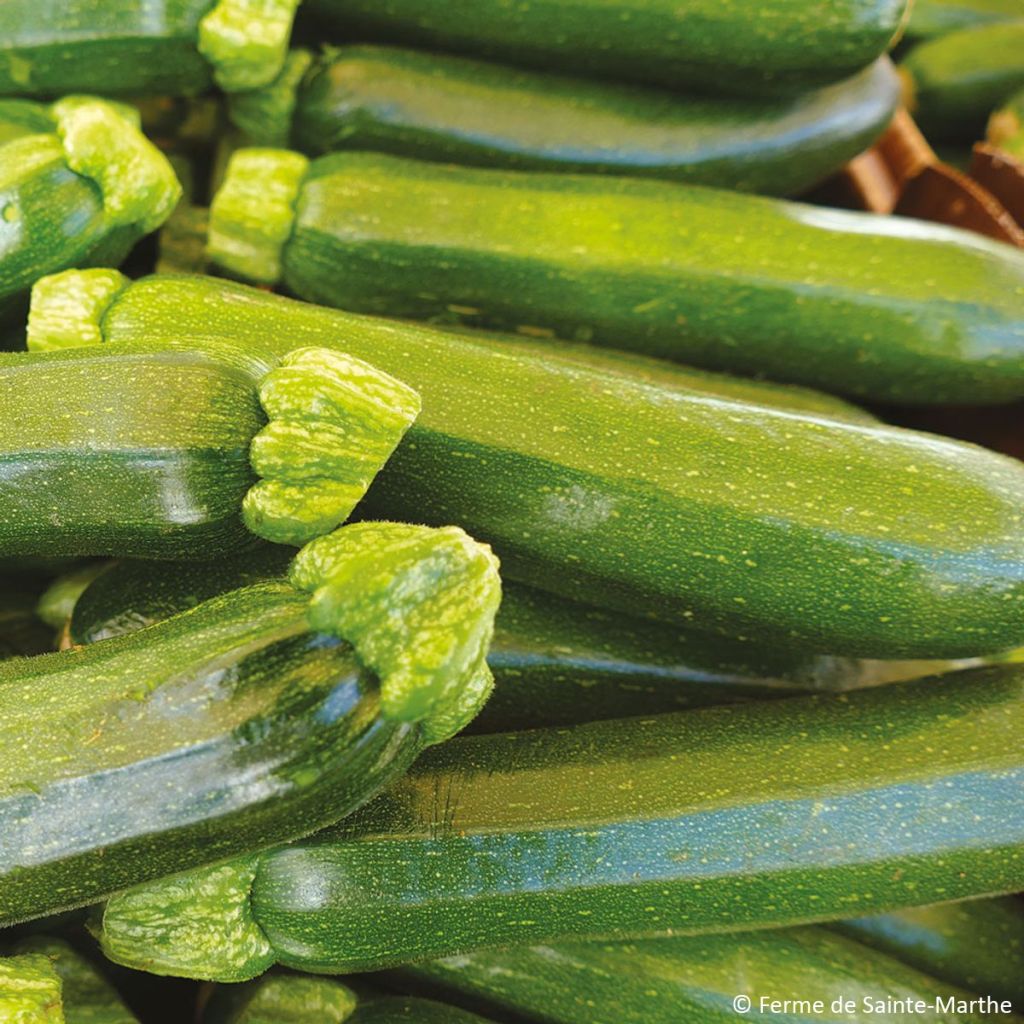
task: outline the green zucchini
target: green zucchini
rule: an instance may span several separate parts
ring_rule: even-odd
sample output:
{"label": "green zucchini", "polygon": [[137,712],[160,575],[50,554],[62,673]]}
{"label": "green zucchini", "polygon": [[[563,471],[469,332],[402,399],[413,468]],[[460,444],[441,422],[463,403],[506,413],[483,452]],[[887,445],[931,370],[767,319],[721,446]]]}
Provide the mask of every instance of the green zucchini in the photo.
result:
{"label": "green zucchini", "polygon": [[736,400],[726,382],[679,376],[677,387],[651,383],[612,362],[606,370],[535,342],[483,341],[420,327],[338,314],[207,278],[162,277],[124,285],[91,308],[75,308],[74,295],[96,271],[49,279],[38,288],[33,324],[36,345],[82,339],[177,344],[192,328],[261,350],[313,343],[336,347],[401,375],[422,393],[424,412],[368,493],[365,514],[435,523],[455,522],[495,546],[509,578],[571,598],[699,629],[836,655],[891,659],[972,657],[1022,643],[1024,471],[1017,461],[930,435]]}
{"label": "green zucchini", "polygon": [[[457,738],[424,754],[405,778],[345,822],[308,840],[271,850],[237,867],[240,882],[218,891],[201,871],[124,892],[106,905],[99,927],[104,951],[118,962],[185,976],[237,980],[263,971],[274,959],[296,969],[329,974],[376,969],[488,948],[574,939],[694,934],[831,920],[951,899],[1011,892],[1024,886],[1024,773],[1018,740],[1024,717],[1024,670],[1008,664],[852,693],[747,704],[554,729]],[[225,942],[226,921],[249,920],[260,944]]]}
{"label": "green zucchini", "polygon": [[95,967],[63,940],[38,936],[21,941],[15,948],[19,954],[40,954],[50,958],[61,981],[61,997],[66,1024],[138,1024],[137,1019],[124,1004],[116,990],[103,977]]}
{"label": "green zucchini", "polygon": [[43,954],[32,953],[0,959],[0,1018],[7,1024],[66,1024],[62,1008],[61,991],[61,980],[52,961]]}
{"label": "green zucchini", "polygon": [[355,993],[344,984],[329,979],[290,975],[272,975],[246,985],[218,986],[202,1017],[203,1024],[341,1024],[349,1020],[358,1003]]}
{"label": "green zucchini", "polygon": [[536,0],[526,5],[494,0],[344,0],[307,0],[304,7],[336,41],[359,39],[394,41],[422,48],[471,53],[517,64],[662,85],[744,96],[797,91],[836,80],[860,70],[884,53],[897,35],[908,12],[906,0],[781,0],[725,5],[708,0],[692,0],[683,6],[673,0]]}
{"label": "green zucchini", "polygon": [[1016,1008],[1024,1008],[1024,907],[1018,898],[1005,898],[939,904],[837,923],[833,927],[845,935],[872,946],[929,974],[961,987],[1011,1002]]}
{"label": "green zucchini", "polygon": [[[180,187],[168,160],[149,142],[122,108],[87,97],[67,97],[48,108],[5,103],[0,111],[0,310],[16,301],[39,277],[68,267],[120,262],[137,239],[164,223],[180,196]],[[49,126],[41,127],[44,115]]]}
{"label": "green zucchini", "polygon": [[59,352],[0,354],[0,378],[5,414],[0,424],[0,554],[132,554],[166,558],[199,557],[253,543],[254,535],[297,545],[340,524],[352,510],[418,410],[418,398],[410,389],[361,362],[322,349],[306,348],[269,362],[216,342],[198,348],[191,340],[179,346],[97,346]]}
{"label": "green zucchini", "polygon": [[[682,710],[749,699],[792,696],[820,689],[843,690],[921,676],[957,667],[959,663],[854,661],[744,644],[635,619],[572,602],[517,584],[506,584],[488,657],[496,689],[467,730],[493,732]],[[227,590],[281,576],[287,564],[287,551],[269,546],[229,559],[163,568],[150,562],[122,562],[89,568],[86,581],[75,574],[58,581],[50,590],[74,592],[74,601],[54,628],[67,627],[71,643],[84,644],[129,632],[178,613]]]}
{"label": "green zucchini", "polygon": [[309,155],[364,149],[460,164],[560,171],[599,172],[667,179],[777,195],[795,194],[812,187],[870,145],[885,130],[899,102],[899,80],[886,58],[846,81],[786,99],[737,99],[680,95],[667,91],[615,85],[517,69],[458,57],[384,47],[352,46],[330,52],[299,78],[292,66],[268,90],[239,94],[232,103],[233,115],[254,145],[291,145]]}
{"label": "green zucchini", "polygon": [[262,86],[277,75],[284,59],[297,0],[5,0],[0,9],[0,95],[53,96],[76,91],[98,91],[105,94],[176,95],[201,92],[215,83],[229,92]]}
{"label": "green zucchini", "polygon": [[1023,8],[1020,0],[915,0],[906,30],[906,38],[913,42],[945,35],[955,31],[989,23],[1011,21],[1021,17]]}
{"label": "green zucchini", "polygon": [[987,118],[1004,101],[1024,86],[1024,9],[1020,20],[968,28],[924,43],[913,49],[901,65],[910,83],[911,109],[925,134],[931,139],[948,142],[973,142],[983,136]]}
{"label": "green zucchini", "polygon": [[424,747],[461,728],[486,697],[491,682],[484,660],[499,594],[495,559],[459,530],[367,523],[341,529],[306,546],[294,561],[287,580],[241,588],[135,633],[64,652],[0,663],[0,835],[0,926],[95,901],[127,886],[307,833],[343,816],[401,773]]}
{"label": "green zucchini", "polygon": [[335,153],[310,162],[287,150],[237,151],[211,209],[209,250],[212,260],[234,275],[263,283],[279,282],[306,300],[363,312],[420,319],[449,315],[472,325],[534,330],[737,373],[758,374],[879,401],[910,403],[999,403],[1024,396],[1024,317],[1019,299],[1024,283],[1024,253],[968,232],[906,219],[816,208],[718,190],[655,181],[458,167],[365,153]]}
{"label": "green zucchini", "polygon": [[[795,1024],[817,1024],[823,1020],[868,1024],[880,1020],[917,1020],[939,1024],[984,1020],[988,1014],[981,1007],[972,1012],[956,1008],[978,996],[941,983],[895,959],[817,926],[746,933],[666,938],[625,943],[571,943],[474,952],[428,963],[411,965],[395,973],[398,983],[486,1013],[545,1024],[722,1024],[740,1019],[773,1019]],[[884,1011],[894,1003],[924,1003],[919,1012]],[[1021,1021],[1008,1007],[991,1015],[1006,1021]],[[736,997],[749,999],[749,1012],[734,1009]]]}

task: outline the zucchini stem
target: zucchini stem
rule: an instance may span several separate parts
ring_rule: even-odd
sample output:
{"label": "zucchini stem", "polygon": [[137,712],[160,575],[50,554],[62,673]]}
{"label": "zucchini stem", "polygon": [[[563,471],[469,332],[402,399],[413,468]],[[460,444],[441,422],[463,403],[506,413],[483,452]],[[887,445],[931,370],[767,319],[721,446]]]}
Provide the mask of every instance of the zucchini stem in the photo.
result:
{"label": "zucchini stem", "polygon": [[219,0],[199,23],[198,49],[211,65],[216,83],[226,92],[237,92],[257,88],[271,82],[280,71],[285,59],[293,21],[300,0]]}

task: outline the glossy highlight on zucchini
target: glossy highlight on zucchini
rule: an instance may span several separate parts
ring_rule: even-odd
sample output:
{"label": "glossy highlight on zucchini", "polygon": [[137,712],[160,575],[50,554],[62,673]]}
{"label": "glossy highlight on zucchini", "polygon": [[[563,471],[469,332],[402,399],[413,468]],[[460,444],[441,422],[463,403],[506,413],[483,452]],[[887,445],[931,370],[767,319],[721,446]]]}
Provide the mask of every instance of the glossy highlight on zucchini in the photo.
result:
{"label": "glossy highlight on zucchini", "polygon": [[[374,523],[347,527],[302,550],[293,563],[294,582],[259,583],[230,592],[140,631],[77,649],[0,663],[0,741],[6,754],[0,767],[0,924],[7,924],[96,901],[130,885],[253,850],[315,830],[353,810],[407,768],[423,747],[462,727],[486,698],[488,679],[477,663],[489,637],[500,592],[496,559],[457,530]],[[388,594],[405,609],[407,626],[399,635],[382,612]],[[354,583],[345,574],[369,556],[381,570]]]}
{"label": "glossy highlight on zucchini", "polygon": [[[821,404],[788,405],[772,391],[757,405],[757,390],[687,373],[639,376],[629,364],[585,358],[541,342],[486,339],[319,309],[228,283],[192,277],[156,277],[124,285],[96,308],[72,308],[56,333],[59,344],[90,322],[107,342],[178,345],[190,324],[257,352],[310,344],[342,350],[402,377],[422,395],[423,411],[367,495],[364,514],[440,525],[455,522],[496,548],[508,578],[578,600],[707,632],[835,655],[886,659],[972,657],[1016,647],[1024,638],[1019,607],[1024,595],[1024,470],[1018,462],[968,445],[854,418],[833,418]],[[83,276],[50,279],[37,293],[71,298]],[[508,397],[543,395],[528,405]],[[47,323],[47,310],[36,307],[33,318]]]}
{"label": "glossy highlight on zucchini", "polygon": [[536,0],[524,5],[491,0],[306,0],[305,9],[338,42],[360,39],[394,41],[420,48],[469,53],[548,70],[567,69],[598,78],[618,78],[702,91],[743,95],[792,92],[831,82],[860,70],[885,52],[899,32],[909,9],[905,0],[768,0],[723,5],[712,0],[691,0],[683,6],[673,0],[618,0],[613,5],[599,0]]}
{"label": "glossy highlight on zucchini", "polygon": [[866,148],[884,131],[899,102],[899,81],[886,58],[845,81],[787,99],[737,99],[688,95],[530,71],[454,56],[375,46],[346,46],[315,60],[308,54],[293,59],[313,64],[301,77],[291,65],[281,74],[287,81],[233,97],[232,114],[254,145],[289,145],[312,156],[340,150],[372,150],[423,159],[473,165],[576,172],[597,172],[666,179],[778,195],[794,194],[810,188]]}
{"label": "glossy highlight on zucchini", "polygon": [[[759,375],[878,401],[913,403],[999,403],[1024,396],[1024,321],[1019,296],[1024,285],[1024,253],[966,231],[902,218],[827,209],[696,186],[622,178],[459,167],[367,153],[338,153],[318,158],[303,169],[291,151],[239,150],[211,207],[209,253],[228,272],[259,283],[280,283],[307,301],[368,313],[419,319],[450,317],[468,325],[533,331],[652,355],[723,371]],[[264,195],[286,181],[295,213],[275,206],[273,231],[266,227]]]}

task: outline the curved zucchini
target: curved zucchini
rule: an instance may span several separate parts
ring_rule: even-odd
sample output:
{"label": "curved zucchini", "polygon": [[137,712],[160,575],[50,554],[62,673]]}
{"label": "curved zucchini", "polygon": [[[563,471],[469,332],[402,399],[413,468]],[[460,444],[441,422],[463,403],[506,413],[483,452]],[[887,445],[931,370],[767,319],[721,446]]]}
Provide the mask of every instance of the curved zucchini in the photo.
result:
{"label": "curved zucchini", "polygon": [[[908,1020],[899,1010],[885,1012],[897,1001],[919,1001],[925,1005],[912,1019],[939,1024],[982,1021],[986,1013],[955,1009],[958,1003],[978,998],[969,992],[947,986],[895,959],[821,928],[806,927],[735,934],[664,938],[626,943],[569,943],[498,950],[479,950],[455,957],[408,966],[395,974],[399,984],[423,988],[440,998],[503,1018],[526,1019],[542,1024],[681,1024],[727,1024],[736,1020],[781,1019],[790,1024],[819,1024],[823,1020],[868,1024],[880,1020]],[[746,996],[752,1009],[746,1013],[734,1010],[736,996]],[[995,1015],[1005,1021],[1022,1019],[1008,1012]],[[790,1001],[785,1009],[771,1005]]]}
{"label": "curved zucchini", "polygon": [[[0,312],[13,304],[39,277],[68,267],[120,261],[137,239],[162,224],[180,197],[180,187],[168,160],[145,138],[123,108],[87,97],[68,97],[49,107],[7,104],[0,111]],[[45,116],[49,126],[36,132]]]}
{"label": "curved zucchini", "polygon": [[276,76],[284,59],[297,0],[5,0],[0,9],[0,95],[52,96],[75,91],[97,91],[106,94],[180,95],[201,92],[215,83],[229,91],[261,87]]}
{"label": "curved zucchini", "polygon": [[918,41],[946,35],[959,30],[996,22],[1012,21],[1021,17],[1022,7],[1020,0],[915,0],[905,34],[907,40]]}
{"label": "curved zucchini", "polygon": [[483,662],[499,593],[495,561],[460,531],[373,523],[348,527],[307,545],[293,563],[288,581],[258,584],[230,592],[141,631],[78,649],[0,664],[0,834],[0,925],[95,901],[127,886],[307,833],[343,816],[401,773],[426,744],[442,739],[474,716],[491,682]]}
{"label": "curved zucchini", "polygon": [[[544,332],[732,372],[758,374],[871,399],[907,403],[996,403],[1024,396],[1024,318],[1018,296],[1024,284],[1024,253],[967,232],[906,219],[816,208],[694,186],[589,175],[560,175],[458,167],[363,153],[337,153],[311,162],[287,151],[243,150],[235,154],[211,211],[209,250],[214,261],[235,275],[266,283],[280,282],[303,299],[346,309],[418,319],[449,316],[473,325]],[[272,212],[259,219],[267,193],[276,196]]]}
{"label": "curved zucchini", "polygon": [[1024,8],[1016,21],[969,28],[933,40],[914,48],[901,65],[910,82],[911,108],[922,129],[930,139],[948,142],[973,142],[983,136],[987,118],[1005,100],[1024,86]]}
{"label": "curved zucchini", "polygon": [[[510,578],[578,600],[702,629],[820,652],[871,658],[960,658],[1008,649],[1024,641],[1018,598],[1024,596],[1024,537],[1020,531],[1024,469],[1014,460],[934,436],[734,400],[725,383],[716,390],[652,385],[622,369],[599,370],[534,343],[485,342],[425,328],[333,313],[209,279],[167,277],[126,285],[89,313],[65,311],[64,330],[125,343],[176,344],[192,324],[261,352],[314,342],[333,346],[399,373],[421,391],[425,411],[367,495],[366,513],[437,523],[456,522],[496,547]],[[56,277],[44,288],[51,300],[69,295]],[[34,312],[45,341],[46,301]],[[509,400],[510,395],[537,396],[529,402]]]}
{"label": "curved zucchini", "polygon": [[837,923],[833,927],[849,937],[874,947],[927,973],[950,983],[1024,1007],[1024,907],[1018,897],[939,904]]}
{"label": "curved zucchini", "polygon": [[253,543],[253,535],[298,545],[343,522],[418,411],[418,396],[404,385],[364,364],[325,350],[306,348],[267,362],[216,342],[197,348],[190,342],[177,346],[104,346],[58,352],[0,354],[0,378],[5,414],[0,424],[0,554],[132,554],[166,558],[200,557]]}
{"label": "curved zucchini", "polygon": [[[899,81],[886,58],[842,83],[783,100],[700,97],[521,70],[464,58],[384,47],[350,46],[332,52],[314,64],[283,99],[278,96],[285,83],[237,96],[232,105],[234,117],[255,145],[291,145],[313,156],[340,150],[370,150],[459,164],[559,171],[598,172],[667,179],[777,195],[794,194],[810,188],[867,147],[883,132],[899,103]],[[283,75],[294,80],[296,72],[290,67]]]}
{"label": "curved zucchini", "polygon": [[355,39],[395,41],[420,48],[476,54],[511,63],[656,84],[743,96],[797,91],[836,80],[860,70],[886,51],[902,27],[909,5],[903,0],[770,0],[723,5],[710,0],[692,0],[683,6],[673,0],[535,0],[528,4],[511,4],[498,0],[364,0],[307,0],[305,7],[337,41]]}

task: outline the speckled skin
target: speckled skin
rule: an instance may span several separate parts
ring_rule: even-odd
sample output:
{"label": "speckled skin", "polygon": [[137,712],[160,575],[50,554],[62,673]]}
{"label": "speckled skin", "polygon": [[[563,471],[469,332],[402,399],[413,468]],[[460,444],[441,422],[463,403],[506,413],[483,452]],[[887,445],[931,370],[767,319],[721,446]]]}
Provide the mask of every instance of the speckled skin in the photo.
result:
{"label": "speckled skin", "polygon": [[215,0],[5,0],[0,7],[0,94],[15,95],[54,96],[75,91],[105,94],[180,94],[201,92],[213,84],[211,69],[196,47],[199,21],[214,6]]}
{"label": "speckled skin", "polygon": [[0,356],[0,386],[5,414],[0,420],[0,552],[4,554],[130,554],[169,558],[203,557],[253,543],[241,519],[242,500],[255,478],[249,463],[250,442],[265,422],[253,376],[201,352],[144,352],[99,346],[55,353],[6,353]]}
{"label": "speckled skin", "polygon": [[578,0],[444,0],[307,0],[307,10],[331,31],[336,42],[366,39],[396,41],[424,48],[465,52],[549,69],[572,70],[590,75],[749,95],[759,92],[796,90],[840,78],[862,68],[885,51],[900,27],[908,6],[905,0],[769,0],[756,4],[738,0]]}
{"label": "speckled skin", "polygon": [[577,938],[697,933],[802,923],[1020,889],[1024,884],[1024,776],[1018,744],[1024,722],[1024,673],[1008,665],[830,697],[802,698],[495,736],[460,738],[431,750],[408,775],[367,808],[321,836],[263,855],[252,892],[255,917],[286,965],[319,972],[363,970],[493,947]]}
{"label": "speckled skin", "polygon": [[375,682],[357,663],[348,646],[311,633],[306,622],[307,599],[285,583],[267,583],[233,592],[145,630],[80,649],[0,664],[0,880],[0,925],[96,901],[129,886],[308,833],[341,817],[404,771],[421,747],[418,727],[386,722],[378,715],[379,695]]}
{"label": "speckled skin", "polygon": [[956,142],[973,142],[983,137],[987,118],[1002,102],[1024,86],[1024,5],[1017,21],[968,28],[927,42],[913,49],[902,65],[912,82],[912,110],[922,128],[932,140]]}
{"label": "speckled skin", "polygon": [[284,284],[308,301],[364,312],[413,318],[454,317],[470,325],[535,330],[726,371],[761,375],[879,401],[938,403],[994,403],[1024,396],[1024,253],[967,232],[911,220],[824,209],[691,186],[626,179],[462,168],[371,154],[339,153],[314,160],[299,196],[294,234],[284,247]]}
{"label": "speckled skin", "polygon": [[899,84],[887,59],[839,84],[783,100],[709,98],[532,72],[456,57],[390,48],[365,46],[342,48],[315,67],[297,92],[292,139],[297,149],[315,156],[336,150],[372,150],[431,160],[486,166],[611,173],[667,179],[777,195],[792,195],[811,187],[867,147],[884,131],[899,101]]}
{"label": "speckled skin", "polygon": [[475,340],[425,328],[340,314],[209,279],[165,277],[130,284],[108,308],[101,325],[108,341],[173,340],[193,329],[284,351],[298,344],[333,345],[397,376],[421,392],[423,412],[374,484],[363,506],[364,515],[441,525],[456,523],[496,549],[506,577],[587,602],[698,627],[836,654],[879,658],[955,658],[1006,649],[1024,641],[1024,467],[1014,460],[929,435],[725,401],[728,391],[694,393],[684,385],[653,387],[612,369],[600,372],[541,344]]}
{"label": "speckled skin", "polygon": [[[930,1008],[913,1019],[931,1024],[984,1021],[983,1014],[936,1012],[936,997],[972,998],[968,992],[948,986],[892,958],[820,928],[805,927],[737,934],[666,938],[625,943],[565,943],[497,951],[481,950],[396,971],[398,984],[426,990],[457,1004],[467,1004],[503,1019],[509,1014],[542,1024],[728,1024],[740,1020],[776,1019],[791,1024],[873,1024],[880,1014],[866,1011],[863,1000],[920,999]],[[796,1008],[784,1013],[759,1013],[760,999],[822,1001],[824,1012]],[[738,1013],[731,1006],[736,995],[747,995],[755,1009],[750,1014]],[[831,1006],[837,999],[854,1001],[853,1012],[836,1013]],[[1004,1015],[994,1019],[1019,1022],[1022,1018]],[[884,1020],[905,1020],[904,1016],[888,1015]]]}
{"label": "speckled skin", "polygon": [[1024,1006],[1024,905],[1018,897],[945,903],[839,923],[834,927],[848,936],[898,958],[933,976],[964,988],[1010,1001],[1019,1012]]}

